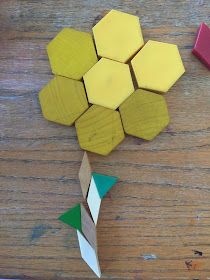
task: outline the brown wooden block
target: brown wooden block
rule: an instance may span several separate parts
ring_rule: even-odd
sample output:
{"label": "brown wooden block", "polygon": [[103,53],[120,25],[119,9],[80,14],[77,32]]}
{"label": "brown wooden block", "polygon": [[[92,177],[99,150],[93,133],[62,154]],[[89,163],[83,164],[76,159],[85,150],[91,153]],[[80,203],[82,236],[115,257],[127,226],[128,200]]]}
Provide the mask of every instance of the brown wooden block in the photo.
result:
{"label": "brown wooden block", "polygon": [[86,199],[90,183],[91,179],[91,174],[92,172],[90,163],[88,157],[87,153],[85,152],[83,157],[79,172],[79,178],[82,191],[82,192],[84,199]]}
{"label": "brown wooden block", "polygon": [[97,250],[97,240],[96,227],[92,219],[86,210],[83,204],[82,203],[80,204],[81,208],[81,230],[84,235],[88,241],[94,249],[96,252]]}

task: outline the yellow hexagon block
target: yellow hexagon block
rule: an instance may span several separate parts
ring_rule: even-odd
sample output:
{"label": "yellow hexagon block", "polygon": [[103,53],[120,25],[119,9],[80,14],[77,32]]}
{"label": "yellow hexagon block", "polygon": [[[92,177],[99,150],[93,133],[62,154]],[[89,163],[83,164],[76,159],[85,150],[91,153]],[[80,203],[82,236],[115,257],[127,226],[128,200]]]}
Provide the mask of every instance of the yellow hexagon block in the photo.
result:
{"label": "yellow hexagon block", "polygon": [[79,142],[82,149],[93,152],[98,154],[105,155],[109,154],[124,138],[124,133],[120,117],[119,112],[96,105],[92,105],[75,123],[76,129],[78,137]]}
{"label": "yellow hexagon block", "polygon": [[129,67],[128,65],[118,62],[104,58],[103,58],[92,67],[84,76],[84,81],[88,97],[89,102],[93,104],[100,105],[111,109],[115,109],[130,95],[134,92],[134,88]]}
{"label": "yellow hexagon block", "polygon": [[65,125],[72,125],[77,118],[88,108],[88,104],[85,91],[84,86],[82,82],[78,81],[59,76],[55,76],[39,93],[39,98],[42,110],[43,115],[47,120],[51,121]]}
{"label": "yellow hexagon block", "polygon": [[142,88],[162,92],[167,92],[180,77],[185,71],[183,63],[179,53],[178,47],[173,44],[164,43],[150,40],[145,45],[132,60],[131,62],[137,81],[139,87]]}
{"label": "yellow hexagon block", "polygon": [[115,10],[111,10],[108,14],[93,27],[93,32],[97,50],[99,56],[109,58],[124,63],[142,47],[144,43],[141,30],[139,19],[137,16],[132,15]]}
{"label": "yellow hexagon block", "polygon": [[135,93],[130,96],[119,108],[124,128],[126,133],[146,140],[152,140],[156,136],[167,126],[169,122],[169,118],[166,101],[163,96],[144,90],[138,89]]}
{"label": "yellow hexagon block", "polygon": [[47,45],[47,50],[52,70],[53,73],[59,75],[67,77],[78,80],[80,80],[85,73],[98,61],[92,37],[90,33],[83,32],[79,31],[69,28],[65,28]]}

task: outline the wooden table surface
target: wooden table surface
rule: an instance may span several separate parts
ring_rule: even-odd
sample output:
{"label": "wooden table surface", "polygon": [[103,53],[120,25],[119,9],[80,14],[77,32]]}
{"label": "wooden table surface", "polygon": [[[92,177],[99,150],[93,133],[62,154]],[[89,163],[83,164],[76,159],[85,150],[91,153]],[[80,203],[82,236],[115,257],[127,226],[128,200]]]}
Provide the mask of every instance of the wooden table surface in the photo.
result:
{"label": "wooden table surface", "polygon": [[[90,31],[92,26],[104,12],[113,8],[140,16],[145,41],[151,39],[178,44],[187,72],[170,91],[166,96],[172,121],[168,128],[151,143],[132,137],[127,137],[119,147],[107,157],[89,154],[95,171],[120,177],[120,181],[103,201],[98,227],[99,254],[103,273],[102,279],[210,279],[210,73],[191,53],[197,27],[203,21],[210,25],[210,0],[192,0],[182,1],[144,0],[105,0],[41,0],[0,0],[0,174],[0,278],[55,279],[95,279],[94,275],[81,259],[75,232],[57,220],[58,215],[83,199],[78,179],[78,172],[83,153],[78,144],[75,128],[61,126],[48,122],[42,117],[38,100],[38,92],[52,77],[45,48],[47,43],[65,26],[70,26],[80,30]],[[202,252],[202,256],[195,251]]]}

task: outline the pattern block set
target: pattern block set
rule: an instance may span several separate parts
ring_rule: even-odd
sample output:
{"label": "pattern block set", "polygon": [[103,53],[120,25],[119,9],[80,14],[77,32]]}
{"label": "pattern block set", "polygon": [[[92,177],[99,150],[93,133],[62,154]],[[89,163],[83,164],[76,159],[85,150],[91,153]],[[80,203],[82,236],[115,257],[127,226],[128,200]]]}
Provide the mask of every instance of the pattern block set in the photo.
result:
{"label": "pattern block set", "polygon": [[80,248],[81,256],[84,260],[95,273],[99,277],[101,276],[101,272],[98,258],[97,241],[96,227],[97,223],[102,199],[104,198],[106,194],[115,184],[118,180],[118,178],[113,176],[109,176],[98,173],[92,172],[88,157],[85,151],[79,173],[79,178],[83,196],[87,202],[90,212],[88,211],[82,203],[76,205],[60,216],[59,219],[63,222],[76,229]]}
{"label": "pattern block set", "polygon": [[[145,45],[138,17],[115,10],[112,10],[93,27],[93,39],[91,34],[75,30],[71,28],[65,28],[46,46],[52,70],[55,76],[40,92],[39,97],[43,114],[46,119],[57,123],[70,126],[75,123],[79,143],[82,149],[104,155],[108,154],[125,138],[125,133],[147,140],[151,140],[159,134],[169,123],[169,117],[165,100],[161,93],[166,93],[185,71],[178,49],[176,45],[149,40]],[[130,68],[131,66],[138,85],[137,90],[134,86]]]}

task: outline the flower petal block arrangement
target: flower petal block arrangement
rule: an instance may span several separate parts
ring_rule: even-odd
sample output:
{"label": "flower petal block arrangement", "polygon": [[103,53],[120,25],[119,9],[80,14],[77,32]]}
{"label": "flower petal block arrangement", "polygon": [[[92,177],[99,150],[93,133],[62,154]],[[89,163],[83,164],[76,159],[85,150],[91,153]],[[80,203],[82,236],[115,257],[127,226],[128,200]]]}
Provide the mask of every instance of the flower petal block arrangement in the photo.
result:
{"label": "flower petal block arrangement", "polygon": [[[108,155],[125,137],[125,133],[147,140],[152,140],[169,124],[169,118],[166,101],[162,93],[167,93],[185,71],[177,45],[165,43],[150,40],[144,45],[139,17],[111,9],[93,28],[93,36],[89,33],[78,31],[71,28],[65,28],[46,46],[52,71],[55,76],[39,93],[39,98],[43,114],[46,119],[63,125],[75,125],[79,142],[82,149],[102,155]],[[139,87],[135,89],[130,69],[130,64]]]}

